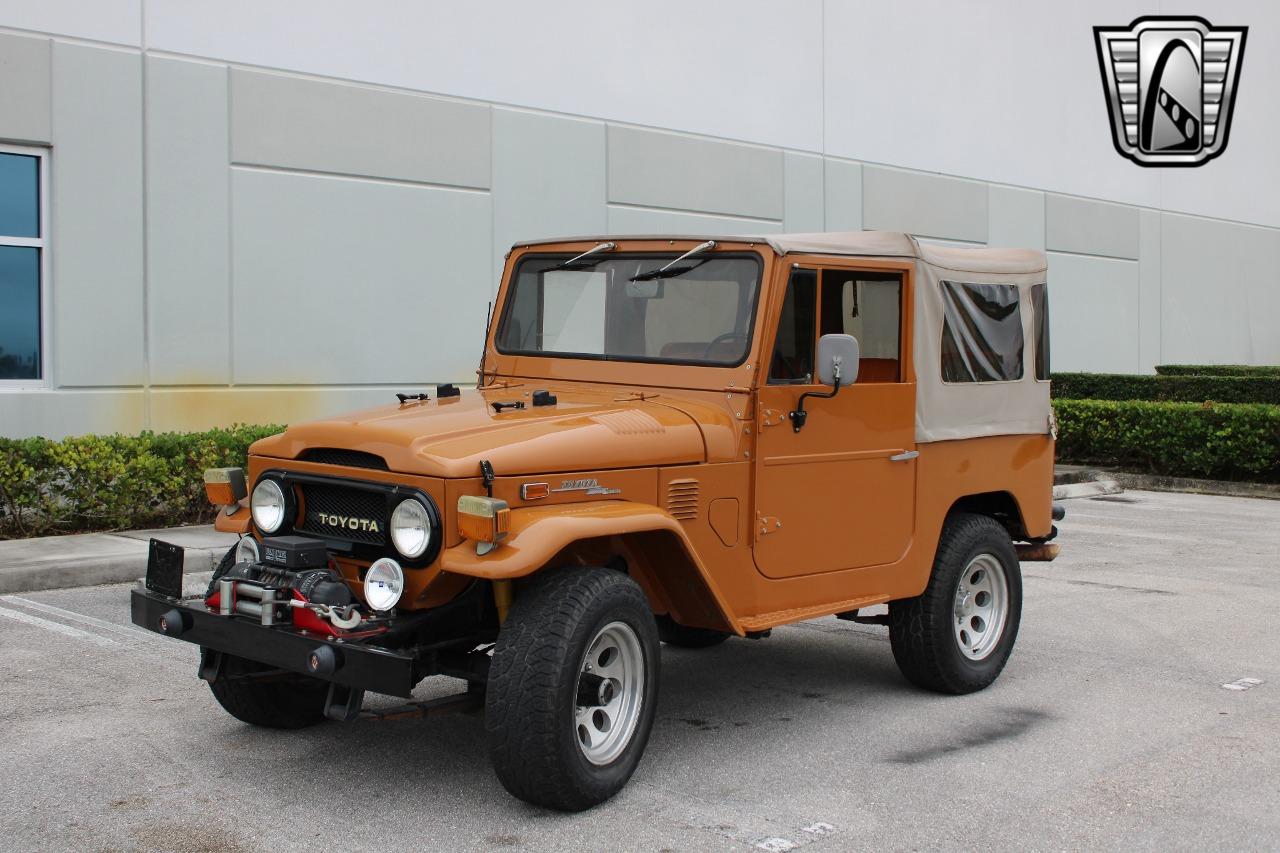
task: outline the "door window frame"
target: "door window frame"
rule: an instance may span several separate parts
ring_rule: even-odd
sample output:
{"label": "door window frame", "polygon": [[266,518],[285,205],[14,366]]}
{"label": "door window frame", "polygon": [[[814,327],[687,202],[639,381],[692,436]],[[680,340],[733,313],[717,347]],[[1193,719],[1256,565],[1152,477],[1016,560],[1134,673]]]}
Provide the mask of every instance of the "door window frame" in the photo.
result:
{"label": "door window frame", "polygon": [[[771,359],[763,356],[765,352],[772,353],[776,346],[783,306],[792,275],[799,270],[813,270],[817,275],[816,291],[817,309],[814,317],[815,377],[816,381],[816,347],[821,331],[823,270],[837,270],[843,273],[863,271],[881,273],[901,273],[902,277],[899,312],[899,381],[890,383],[873,383],[877,385],[896,385],[915,384],[916,378],[913,351],[915,264],[910,260],[897,261],[854,257],[845,258],[803,256],[790,259],[790,263],[779,265],[780,271],[776,292],[770,299],[768,349],[761,352],[760,386],[776,389],[807,389],[827,387],[816,384],[769,384]],[[856,381],[850,388],[859,387]]]}
{"label": "door window frame", "polygon": [[39,275],[39,357],[38,378],[0,379],[0,391],[31,390],[42,390],[50,387],[51,315],[51,270],[49,193],[49,149],[44,147],[23,146],[0,143],[0,154],[10,154],[35,157],[38,162],[38,190],[37,194],[39,237],[16,237],[0,234],[0,246],[8,246],[37,248],[40,254]]}

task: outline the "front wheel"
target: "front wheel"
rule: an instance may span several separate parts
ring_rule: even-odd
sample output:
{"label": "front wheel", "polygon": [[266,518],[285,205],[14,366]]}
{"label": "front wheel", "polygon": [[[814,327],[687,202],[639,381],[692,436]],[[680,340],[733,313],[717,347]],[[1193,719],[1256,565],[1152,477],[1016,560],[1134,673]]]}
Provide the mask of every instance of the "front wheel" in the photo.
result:
{"label": "front wheel", "polygon": [[996,679],[1011,654],[1020,623],[1022,592],[1020,567],[1010,536],[1003,526],[990,517],[960,512],[949,517],[944,525],[930,580],[921,597],[891,602],[889,615],[892,652],[903,675],[916,685],[939,692],[961,694],[983,689]]}
{"label": "front wheel", "polygon": [[544,573],[519,591],[498,636],[487,683],[485,720],[491,758],[500,781],[510,793],[534,805],[578,812],[608,799],[626,784],[636,767],[647,742],[655,714],[658,690],[659,656],[657,631],[647,600],[637,584],[623,573],[606,569],[567,568]]}

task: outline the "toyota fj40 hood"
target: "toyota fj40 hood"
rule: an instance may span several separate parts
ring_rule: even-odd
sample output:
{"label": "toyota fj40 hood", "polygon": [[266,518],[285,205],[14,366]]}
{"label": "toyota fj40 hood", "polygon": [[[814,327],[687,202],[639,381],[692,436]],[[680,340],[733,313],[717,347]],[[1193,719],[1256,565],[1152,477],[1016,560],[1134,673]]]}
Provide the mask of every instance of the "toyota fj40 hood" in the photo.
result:
{"label": "toyota fj40 hood", "polygon": [[[679,406],[683,401],[628,392],[556,390],[557,404],[534,407],[529,386],[463,392],[461,396],[391,405],[289,427],[284,433],[254,443],[252,455],[295,460],[314,447],[362,451],[382,457],[390,470],[424,476],[453,478],[478,476],[480,460],[489,460],[499,475],[519,475],[694,463],[707,460],[703,431],[689,411],[702,413],[704,406]],[[523,403],[523,408],[494,409],[493,403]],[[720,421],[708,410],[704,416]]]}

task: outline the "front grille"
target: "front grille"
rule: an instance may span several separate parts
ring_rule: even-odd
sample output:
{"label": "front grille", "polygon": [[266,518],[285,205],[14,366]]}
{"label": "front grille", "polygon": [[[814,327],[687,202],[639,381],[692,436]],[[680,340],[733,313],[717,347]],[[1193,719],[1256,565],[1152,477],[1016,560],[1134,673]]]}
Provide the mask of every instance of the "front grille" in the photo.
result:
{"label": "front grille", "polygon": [[[297,530],[326,537],[374,545],[383,545],[386,541],[385,534],[387,527],[387,501],[383,492],[327,483],[303,482],[299,484],[306,518]],[[373,530],[365,522],[377,523],[377,531]],[[329,524],[321,520],[320,515],[327,516]]]}
{"label": "front grille", "polygon": [[337,448],[313,448],[305,451],[300,458],[303,461],[321,464],[363,468],[377,470],[388,470],[387,463],[382,457],[366,452]]}

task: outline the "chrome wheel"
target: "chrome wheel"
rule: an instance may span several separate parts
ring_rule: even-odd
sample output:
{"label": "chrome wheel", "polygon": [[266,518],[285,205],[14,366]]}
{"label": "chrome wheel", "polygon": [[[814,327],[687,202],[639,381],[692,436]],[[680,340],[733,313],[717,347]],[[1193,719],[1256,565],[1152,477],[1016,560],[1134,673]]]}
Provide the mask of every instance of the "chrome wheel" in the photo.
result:
{"label": "chrome wheel", "polygon": [[625,622],[612,622],[603,627],[590,642],[581,664],[576,692],[575,733],[580,749],[588,761],[596,765],[608,765],[622,753],[630,741],[641,715],[645,685],[644,658],[640,641],[633,629]]}
{"label": "chrome wheel", "polygon": [[970,660],[979,661],[987,657],[999,643],[1006,624],[1009,607],[1008,586],[1003,567],[999,560],[991,554],[979,554],[968,565],[960,576],[953,608],[954,633],[961,652]]}

